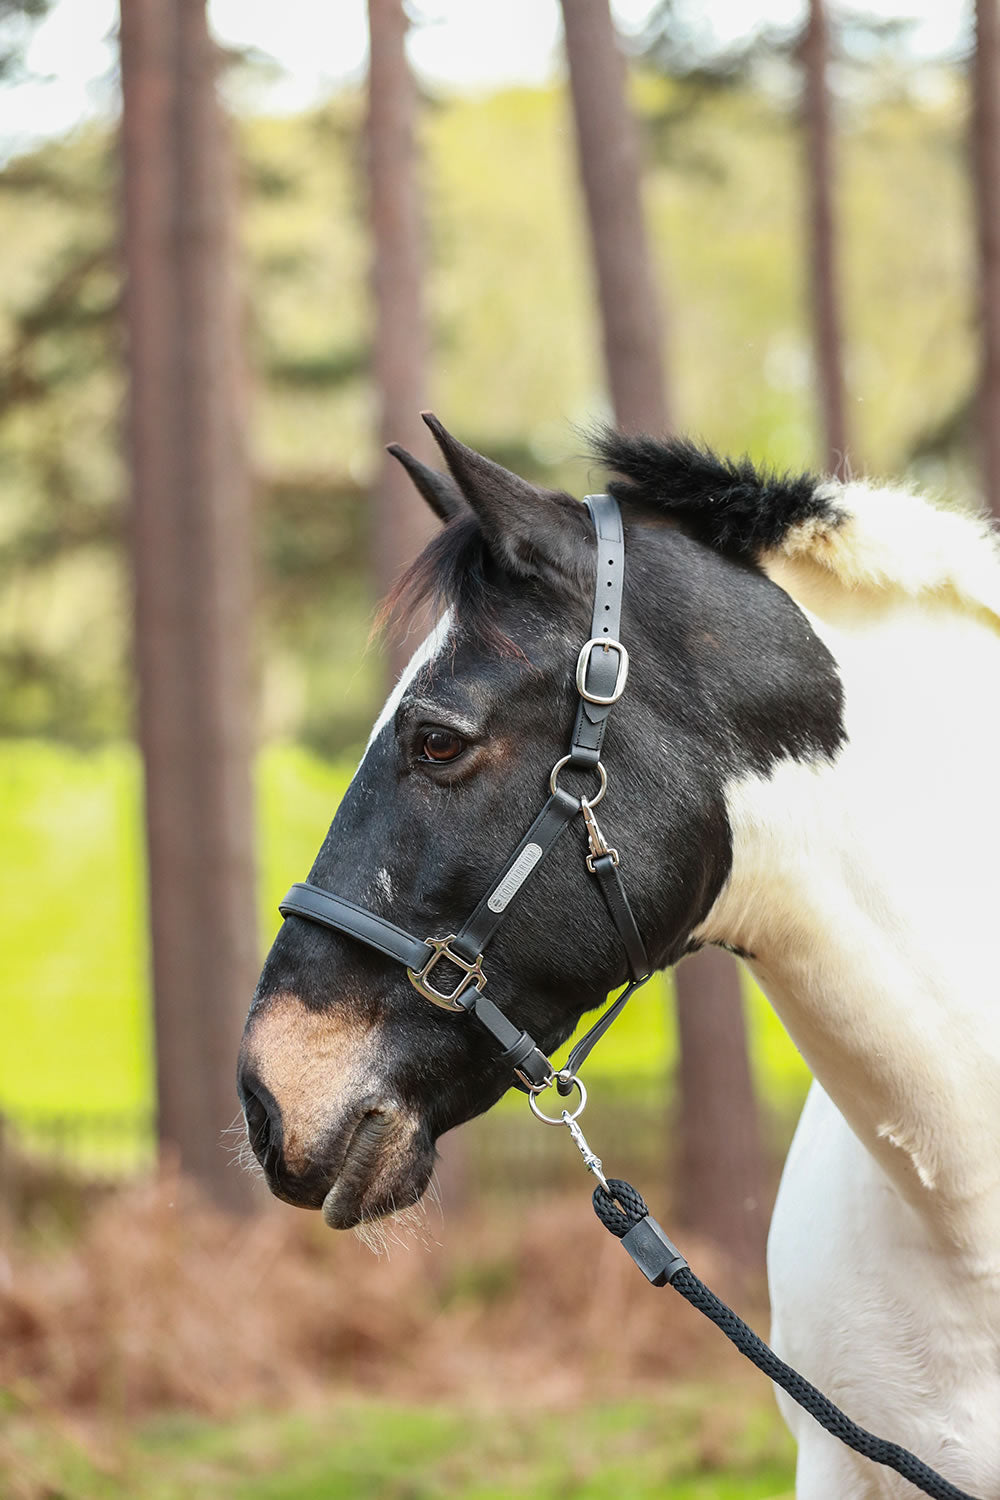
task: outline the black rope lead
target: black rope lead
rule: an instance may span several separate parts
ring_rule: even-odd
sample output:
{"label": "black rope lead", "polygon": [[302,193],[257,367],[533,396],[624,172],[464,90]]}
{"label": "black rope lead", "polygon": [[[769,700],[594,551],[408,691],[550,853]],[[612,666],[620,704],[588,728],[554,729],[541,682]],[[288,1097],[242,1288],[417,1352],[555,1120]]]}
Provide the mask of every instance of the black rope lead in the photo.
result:
{"label": "black rope lead", "polygon": [[827,1431],[865,1458],[893,1469],[922,1492],[939,1500],[976,1500],[973,1496],[957,1488],[900,1445],[883,1440],[857,1425],[827,1397],[777,1356],[763,1340],[698,1278],[649,1212],[640,1194],[626,1181],[608,1178],[607,1191],[599,1185],[593,1193],[593,1206],[601,1222],[617,1237],[653,1285],[670,1285],[718,1327],[743,1355],[790,1396]]}

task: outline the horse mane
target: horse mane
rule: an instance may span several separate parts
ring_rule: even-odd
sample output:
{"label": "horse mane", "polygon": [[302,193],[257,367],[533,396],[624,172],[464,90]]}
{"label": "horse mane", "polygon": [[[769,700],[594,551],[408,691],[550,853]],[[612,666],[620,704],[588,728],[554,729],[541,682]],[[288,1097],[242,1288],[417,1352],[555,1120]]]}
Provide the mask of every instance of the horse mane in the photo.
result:
{"label": "horse mane", "polygon": [[[628,436],[606,427],[592,434],[591,445],[602,464],[624,476],[607,487],[625,505],[677,514],[692,533],[714,549],[754,557],[778,545],[790,526],[821,520],[834,525],[837,518],[817,490],[818,481],[813,475],[780,476],[764,472],[747,459],[725,460],[687,440],[661,440]],[[399,578],[379,611],[377,629],[428,604],[439,614],[451,608],[468,624],[487,632],[505,581],[493,561],[475,515],[467,510],[450,519]]]}
{"label": "horse mane", "polygon": [[736,460],[720,457],[710,449],[683,438],[660,440],[644,435],[629,435],[607,427],[597,429],[591,440],[594,454],[605,467],[622,477],[609,483],[608,490],[621,504],[676,517],[693,536],[715,550],[753,558],[778,546],[791,527],[818,522],[833,526],[837,520],[814,475],[780,475],[755,465],[746,455]]}
{"label": "horse mane", "polygon": [[[987,515],[944,508],[907,489],[860,480],[841,481],[809,473],[779,473],[756,464],[748,457],[724,458],[688,439],[628,435],[606,427],[591,433],[591,451],[614,476],[606,487],[626,509],[672,517],[693,537],[719,552],[754,562],[799,602],[821,614],[844,603],[861,604],[873,593],[901,597],[939,596],[1000,624],[1000,547],[997,532]],[[393,588],[379,613],[376,629],[429,603],[438,614],[450,608],[485,640],[505,653],[515,648],[494,622],[508,582],[492,555],[472,511],[459,514],[440,530]]]}
{"label": "horse mane", "polygon": [[593,437],[595,456],[619,477],[607,487],[623,505],[675,517],[693,536],[719,551],[751,559],[798,600],[818,610],[850,595],[853,603],[873,592],[909,597],[942,596],[1000,625],[1000,546],[995,526],[985,514],[943,508],[904,488],[857,480],[843,482],[810,474],[779,474],[757,466],[747,457],[730,461],[686,439],[657,440],[646,436],[631,436],[604,428]]}

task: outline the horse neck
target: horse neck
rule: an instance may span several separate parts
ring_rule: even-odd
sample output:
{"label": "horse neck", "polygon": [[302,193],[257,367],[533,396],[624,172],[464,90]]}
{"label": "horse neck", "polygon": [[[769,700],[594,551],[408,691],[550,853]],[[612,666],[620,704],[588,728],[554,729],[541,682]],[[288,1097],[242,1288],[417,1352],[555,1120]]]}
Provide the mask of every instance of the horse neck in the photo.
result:
{"label": "horse neck", "polygon": [[1000,1023],[992,935],[1000,915],[1000,879],[996,867],[1000,816],[993,762],[1000,739],[1000,638],[993,629],[938,602],[909,602],[867,616],[857,607],[834,624],[812,619],[841,668],[848,742],[832,764],[782,762],[768,778],[745,778],[726,789],[734,848],[732,876],[698,936],[730,943],[755,956],[750,965],[817,1079],[901,1192],[947,1241],[968,1247],[1000,1234]]}

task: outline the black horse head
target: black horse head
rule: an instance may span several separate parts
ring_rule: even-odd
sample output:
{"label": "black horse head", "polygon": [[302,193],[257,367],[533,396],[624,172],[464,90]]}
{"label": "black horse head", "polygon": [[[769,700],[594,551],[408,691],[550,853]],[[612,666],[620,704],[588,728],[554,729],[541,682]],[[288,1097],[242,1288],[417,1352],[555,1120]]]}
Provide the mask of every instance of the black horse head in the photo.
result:
{"label": "black horse head", "polygon": [[[441,617],[389,700],[309,876],[311,883],[364,906],[423,939],[456,933],[539,812],[554,764],[564,753],[577,705],[574,670],[580,645],[589,636],[597,544],[585,509],[567,495],[535,488],[465,447],[429,419],[451,474],[444,476],[395,451],[446,526],[410,571],[408,593],[437,601]],[[600,821],[619,853],[629,897],[653,965],[661,968],[682,958],[728,877],[732,855],[724,789],[740,774],[767,771],[778,759],[832,754],[840,740],[840,695],[834,664],[797,606],[751,560],[756,545],[822,509],[812,480],[772,482],[683,444],[655,444],[609,434],[599,441],[602,454],[627,479],[612,487],[623,508],[627,560],[621,629],[632,663],[627,690],[610,721],[602,753],[610,782]],[[344,1227],[416,1201],[429,1181],[437,1136],[492,1105],[513,1081],[491,1038],[462,1015],[444,1012],[417,994],[401,967],[350,938],[290,915],[270,950],[249,1015],[240,1058],[240,1086],[251,1142],[275,1193]],[[551,1053],[627,974],[625,952],[585,862],[585,830],[574,825],[535,875],[489,948],[489,998]]]}

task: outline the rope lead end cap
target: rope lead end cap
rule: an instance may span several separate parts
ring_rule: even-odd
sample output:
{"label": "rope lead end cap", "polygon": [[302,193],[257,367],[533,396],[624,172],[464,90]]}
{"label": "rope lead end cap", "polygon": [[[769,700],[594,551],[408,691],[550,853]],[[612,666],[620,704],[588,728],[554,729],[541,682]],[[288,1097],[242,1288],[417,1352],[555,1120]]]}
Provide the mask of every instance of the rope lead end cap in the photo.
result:
{"label": "rope lead end cap", "polygon": [[671,1282],[676,1274],[689,1264],[655,1219],[648,1215],[632,1226],[622,1238],[621,1243],[646,1277],[655,1286],[663,1286]]}

